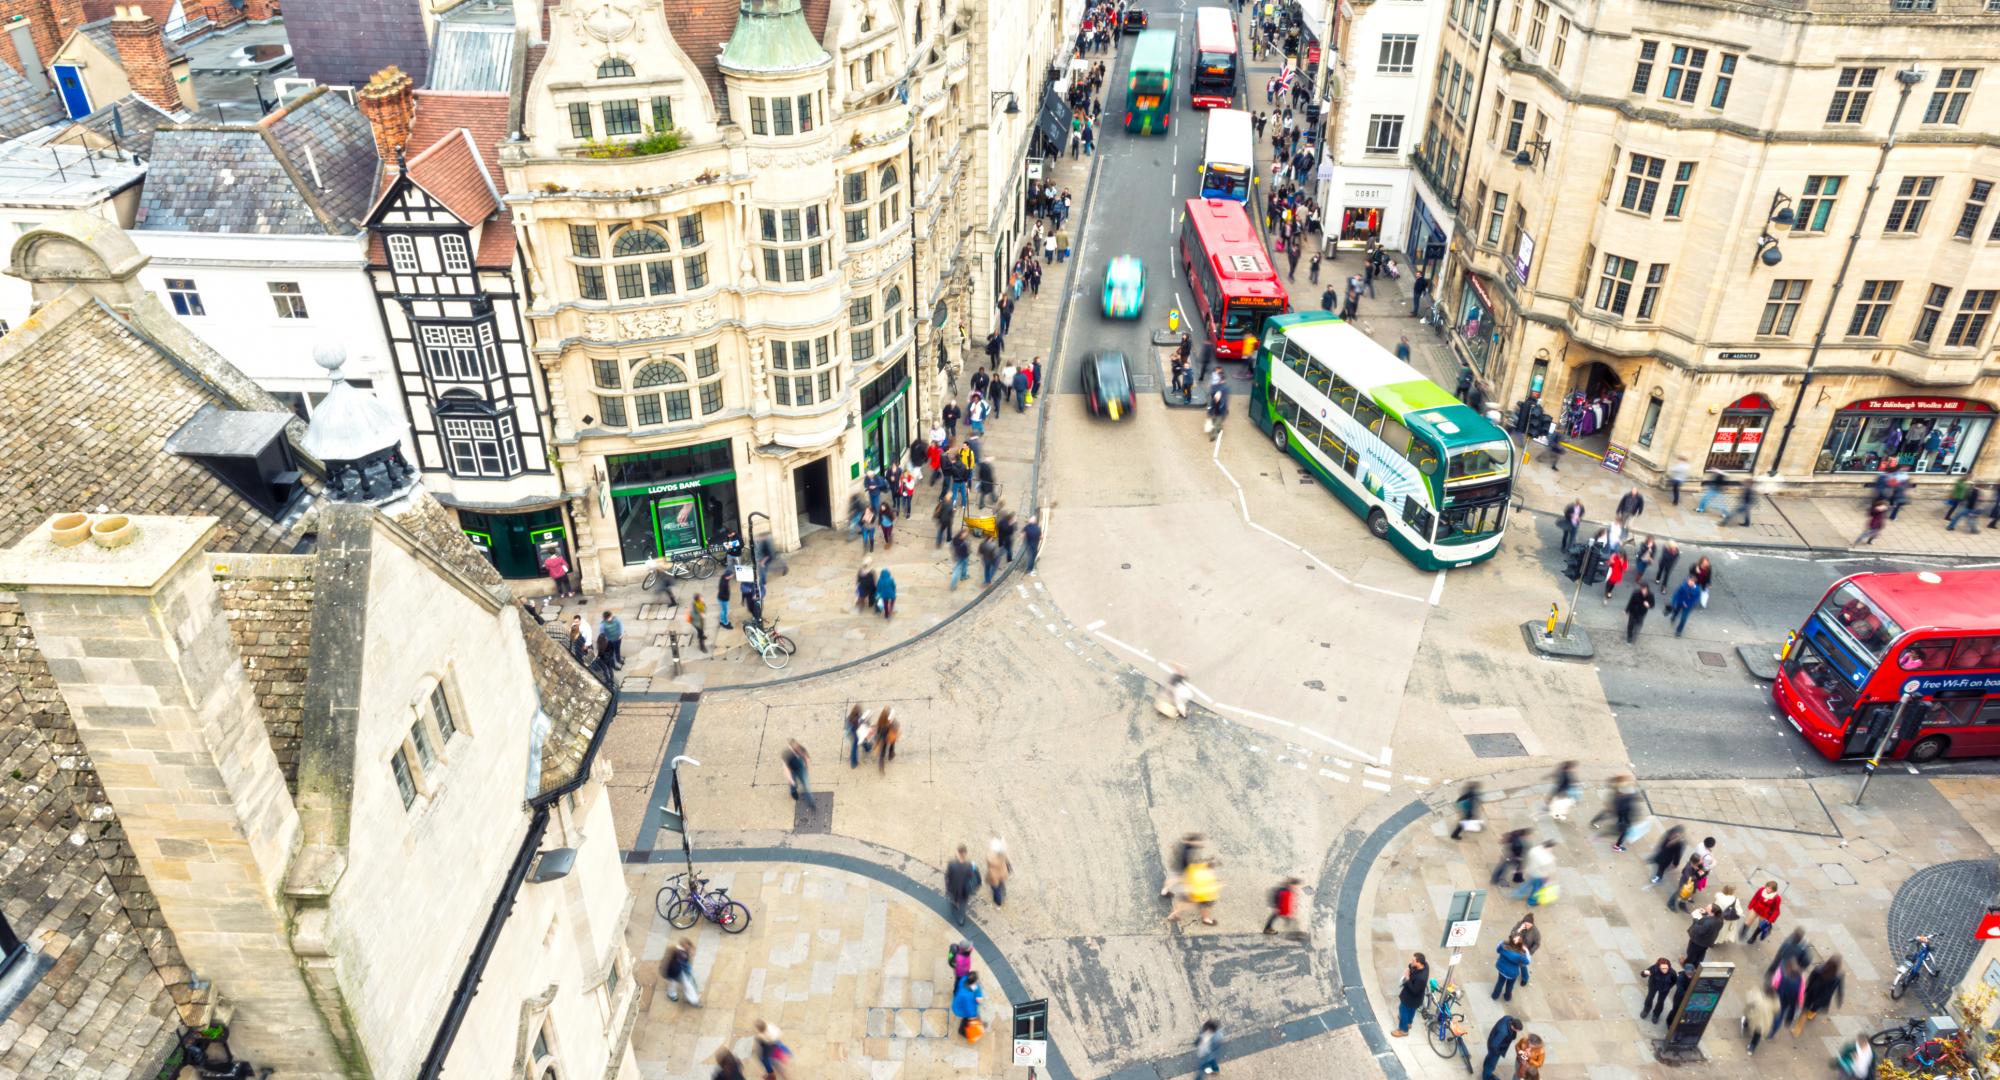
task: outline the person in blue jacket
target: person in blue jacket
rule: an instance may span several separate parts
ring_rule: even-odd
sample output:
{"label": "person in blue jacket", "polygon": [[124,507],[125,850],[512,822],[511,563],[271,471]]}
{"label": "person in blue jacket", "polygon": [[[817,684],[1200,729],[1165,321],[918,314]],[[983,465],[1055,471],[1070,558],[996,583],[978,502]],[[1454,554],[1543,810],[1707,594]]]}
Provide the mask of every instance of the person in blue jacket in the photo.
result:
{"label": "person in blue jacket", "polygon": [[965,1035],[970,1021],[978,1017],[983,999],[983,992],[979,987],[979,977],[977,972],[969,972],[960,983],[952,998],[951,1015],[959,1021],[958,1029],[959,1035]]}
{"label": "person in blue jacket", "polygon": [[1522,1028],[1521,1022],[1510,1015],[1503,1015],[1490,1030],[1487,1040],[1487,1050],[1480,1074],[1481,1080],[1497,1080],[1495,1070],[1499,1062],[1508,1052]]}
{"label": "person in blue jacket", "polygon": [[896,583],[890,571],[886,567],[877,573],[876,594],[884,619],[892,619],[897,595]]}
{"label": "person in blue jacket", "polygon": [[1500,999],[1504,995],[1506,1000],[1511,1001],[1511,996],[1516,980],[1524,976],[1532,959],[1520,935],[1515,934],[1496,947],[1496,981],[1491,999]]}

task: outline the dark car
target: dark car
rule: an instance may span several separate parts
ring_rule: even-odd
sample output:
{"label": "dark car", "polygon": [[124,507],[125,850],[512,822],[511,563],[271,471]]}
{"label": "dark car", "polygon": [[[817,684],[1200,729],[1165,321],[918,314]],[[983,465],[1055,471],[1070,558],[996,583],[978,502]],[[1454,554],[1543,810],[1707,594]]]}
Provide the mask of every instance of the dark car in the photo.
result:
{"label": "dark car", "polygon": [[1136,33],[1147,29],[1149,24],[1147,12],[1134,8],[1128,8],[1124,13],[1121,24],[1121,30],[1126,33]]}
{"label": "dark car", "polygon": [[1084,390],[1090,413],[1114,420],[1120,420],[1131,414],[1135,405],[1126,357],[1120,352],[1107,350],[1088,353],[1082,372]]}

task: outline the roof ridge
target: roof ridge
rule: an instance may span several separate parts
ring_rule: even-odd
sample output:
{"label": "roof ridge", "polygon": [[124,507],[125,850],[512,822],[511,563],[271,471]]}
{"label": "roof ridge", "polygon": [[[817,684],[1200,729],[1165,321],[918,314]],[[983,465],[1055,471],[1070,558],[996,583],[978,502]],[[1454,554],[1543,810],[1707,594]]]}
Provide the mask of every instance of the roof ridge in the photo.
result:
{"label": "roof ridge", "polygon": [[289,156],[271,128],[260,125],[258,131],[269,150],[284,170],[296,191],[301,195],[327,235],[338,235],[336,228],[338,221],[324,205],[313,185],[309,183]]}

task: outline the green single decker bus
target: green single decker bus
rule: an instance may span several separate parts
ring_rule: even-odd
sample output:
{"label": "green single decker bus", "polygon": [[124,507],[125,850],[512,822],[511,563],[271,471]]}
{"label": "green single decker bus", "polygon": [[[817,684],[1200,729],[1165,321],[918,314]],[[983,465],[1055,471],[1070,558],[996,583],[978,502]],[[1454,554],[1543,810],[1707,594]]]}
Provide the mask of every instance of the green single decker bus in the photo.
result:
{"label": "green single decker bus", "polygon": [[1514,449],[1505,432],[1334,314],[1316,311],[1278,316],[1267,321],[1256,357],[1248,412],[1258,428],[1271,436],[1279,449],[1298,459],[1344,503],[1365,519],[1372,535],[1387,540],[1414,564],[1426,570],[1459,567],[1491,558],[1500,544],[1512,482]]}
{"label": "green single decker bus", "polygon": [[1178,58],[1178,31],[1170,29],[1152,29],[1139,34],[1128,68],[1128,93],[1125,127],[1128,132],[1143,134],[1165,133],[1170,123],[1175,69]]}

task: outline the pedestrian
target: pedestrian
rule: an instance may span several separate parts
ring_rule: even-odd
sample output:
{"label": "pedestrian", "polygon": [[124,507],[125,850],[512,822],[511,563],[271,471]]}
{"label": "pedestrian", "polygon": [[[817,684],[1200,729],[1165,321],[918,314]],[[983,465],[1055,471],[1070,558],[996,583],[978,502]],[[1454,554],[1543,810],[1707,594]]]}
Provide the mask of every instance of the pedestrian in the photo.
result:
{"label": "pedestrian", "polygon": [[982,587],[990,586],[993,582],[999,562],[999,547],[993,538],[988,537],[979,544],[978,552],[982,565]]}
{"label": "pedestrian", "polygon": [[1321,254],[1316,250],[1309,263],[1309,282],[1314,283],[1319,283],[1320,270],[1322,259]]}
{"label": "pedestrian", "polygon": [[1546,1062],[1546,1048],[1542,1039],[1538,1034],[1528,1034],[1516,1048],[1516,1063],[1515,1080],[1539,1080],[1540,1071]]}
{"label": "pedestrian", "polygon": [[1751,513],[1757,497],[1758,482],[1753,474],[1746,474],[1742,481],[1740,501],[1736,509],[1724,518],[1723,526],[1728,526],[1739,513],[1743,519],[1742,524],[1746,527],[1751,526]]}
{"label": "pedestrian", "polygon": [[697,647],[704,654],[709,652],[706,640],[706,617],[707,607],[705,598],[697,593],[692,599],[687,616],[688,623],[696,639]]}
{"label": "pedestrian", "polygon": [[885,707],[877,714],[870,743],[874,747],[878,762],[878,774],[885,774],[887,762],[896,756],[896,747],[900,737],[900,722],[895,716],[891,708]]}
{"label": "pedestrian", "polygon": [[1405,1037],[1428,992],[1430,980],[1427,958],[1420,952],[1414,953],[1399,987],[1397,1028],[1391,1033],[1393,1037]]}
{"label": "pedestrian", "polygon": [[1032,368],[1023,368],[1015,372],[1010,383],[1017,413],[1024,412],[1031,399],[1033,382]]}
{"label": "pedestrian", "polygon": [[1398,360],[1408,364],[1411,360],[1412,350],[1407,335],[1399,337],[1399,343],[1395,346],[1394,354]]}
{"label": "pedestrian", "polygon": [[1481,794],[1480,784],[1475,780],[1468,780],[1454,804],[1460,814],[1459,819],[1453,830],[1450,838],[1456,842],[1465,831],[1478,832],[1484,825],[1477,815]]}
{"label": "pedestrian", "polygon": [[984,995],[977,972],[972,972],[960,983],[952,998],[951,1013],[958,1021],[958,1033],[969,1043],[976,1043],[983,1036],[984,1026],[980,1016]]}
{"label": "pedestrian", "polygon": [[1581,500],[1573,500],[1565,510],[1559,525],[1562,535],[1562,552],[1567,553],[1575,544],[1576,537],[1584,519],[1585,507]]}
{"label": "pedestrian", "polygon": [[766,1080],[782,1080],[790,1076],[789,1063],[793,1053],[782,1041],[778,1027],[760,1019],[754,1024],[754,1043],[759,1062],[764,1069]]}
{"label": "pedestrian", "polygon": [[1803,1012],[1794,1023],[1792,1031],[1794,1037],[1801,1035],[1806,1022],[1840,1002],[1844,995],[1844,976],[1841,957],[1837,953],[1831,955],[1813,970],[1806,980],[1802,1002]]}
{"label": "pedestrian", "polygon": [[1886,500],[1878,498],[1872,502],[1866,516],[1864,529],[1854,541],[1854,545],[1873,544],[1885,527],[1890,507]]}
{"label": "pedestrian", "polygon": [[1203,841],[1200,833],[1188,833],[1176,844],[1171,861],[1171,874],[1163,886],[1160,896],[1164,898],[1173,895],[1176,887],[1184,884],[1187,868],[1198,858]]}
{"label": "pedestrian", "polygon": [[1782,1004],[1777,994],[1769,985],[1753,987],[1740,1024],[1740,1029],[1748,1033],[1748,1053],[1753,1055],[1762,1041],[1776,1034]]}
{"label": "pedestrian", "polygon": [[1515,981],[1525,974],[1532,958],[1517,934],[1496,945],[1496,981],[1490,998],[1500,1000],[1504,992],[1505,1000],[1510,1002]]}
{"label": "pedestrian", "polygon": [[990,840],[989,852],[986,859],[986,881],[991,891],[992,899],[996,906],[1003,906],[1007,880],[1012,868],[1003,840],[997,836]]}
{"label": "pedestrian", "polygon": [[1691,465],[1685,457],[1677,457],[1670,465],[1667,472],[1667,479],[1672,504],[1676,506],[1680,505],[1680,497],[1683,486],[1691,474]]}
{"label": "pedestrian", "polygon": [[1779,1015],[1769,1034],[1774,1036],[1779,1028],[1791,1023],[1797,1018],[1803,1005],[1807,982],[1806,959],[1803,955],[1792,955],[1782,960],[1778,965],[1769,982],[1779,999]]}
{"label": "pedestrian", "polygon": [[584,660],[591,644],[591,639],[587,627],[580,614],[575,614],[572,618],[567,630],[567,640],[571,654],[580,661]]}
{"label": "pedestrian", "polygon": [[1330,282],[1323,291],[1320,301],[1320,306],[1323,311],[1331,313],[1333,309],[1336,292],[1335,288]]}
{"label": "pedestrian", "polygon": [[1641,542],[1633,558],[1632,577],[1636,583],[1643,581],[1651,564],[1658,555],[1658,544],[1654,537],[1647,536]]}
{"label": "pedestrian", "polygon": [[699,993],[693,970],[694,945],[690,939],[683,937],[669,949],[662,961],[661,976],[665,983],[669,1000],[679,1002],[683,990],[689,1006],[700,1007]]}
{"label": "pedestrian", "polygon": [[875,585],[877,606],[886,620],[892,619],[897,593],[896,583],[889,569],[885,567],[877,573]]}
{"label": "pedestrian", "polygon": [[1545,810],[1553,821],[1561,822],[1566,820],[1580,793],[1581,788],[1575,777],[1576,762],[1565,760],[1559,764],[1552,778],[1550,791],[1545,803]]}
{"label": "pedestrian", "polygon": [[1060,245],[1055,235],[1051,233],[1045,235],[1042,240],[1043,255],[1044,261],[1052,263],[1057,260]]}
{"label": "pedestrian", "polygon": [[1810,948],[1805,941],[1803,928],[1794,928],[1780,944],[1771,962],[1767,967],[1765,974],[1767,978],[1776,973],[1784,963],[1796,961],[1801,967],[1809,958]]}
{"label": "pedestrian", "polygon": [[1987,526],[1990,529],[2000,528],[2000,483],[1996,483],[1991,492],[1991,509],[1988,515]]}
{"label": "pedestrian", "polygon": [[1277,923],[1282,920],[1287,924],[1288,933],[1297,936],[1299,923],[1296,914],[1300,879],[1294,876],[1285,879],[1272,889],[1270,896],[1271,913],[1263,929],[1264,934],[1273,934]]}
{"label": "pedestrian", "polygon": [[1969,485],[1963,500],[1949,518],[1947,526],[1947,531],[1954,531],[1959,521],[1969,516],[1973,517],[1969,531],[1975,534],[1979,531],[1977,517],[1980,507],[1981,495],[1979,487]]}
{"label": "pedestrian", "polygon": [[1628,644],[1636,641],[1636,637],[1646,617],[1654,606],[1655,596],[1650,586],[1642,578],[1630,595],[1626,606],[1627,622],[1626,636]]}
{"label": "pedestrian", "polygon": [[1677,1017],[1699,971],[1699,965],[1684,958],[1676,974],[1674,992],[1668,1008],[1668,1015]]}
{"label": "pedestrian", "polygon": [[1608,545],[1611,549],[1607,570],[1606,582],[1602,602],[1607,605],[1617,586],[1621,581],[1629,564],[1621,546],[1614,541]]}
{"label": "pedestrian", "polygon": [[1641,1009],[1641,1019],[1655,1023],[1661,1022],[1661,1015],[1666,1006],[1669,994],[1674,989],[1676,982],[1675,969],[1667,957],[1658,957],[1654,964],[1642,970],[1640,974],[1648,990]]}
{"label": "pedestrian", "polygon": [[1715,899],[1710,905],[1726,924],[1741,921],[1743,917],[1744,908],[1735,890],[1735,885],[1724,885],[1719,891]]}
{"label": "pedestrian", "polygon": [[1507,831],[1502,838],[1503,849],[1501,858],[1490,875],[1489,884],[1499,885],[1511,868],[1513,884],[1520,884],[1523,879],[1522,871],[1528,846],[1529,829],[1521,828]]}
{"label": "pedestrian", "polygon": [[857,768],[859,757],[865,749],[866,719],[864,709],[860,704],[856,703],[851,705],[843,721],[843,738],[850,751],[850,768]]}
{"label": "pedestrian", "polygon": [[855,603],[854,608],[872,610],[876,601],[876,574],[872,566],[872,560],[865,557],[856,575]]}
{"label": "pedestrian", "polygon": [[746,1080],[740,1062],[726,1046],[717,1050],[714,1057],[716,1067],[711,1076],[711,1080]]}
{"label": "pedestrian", "polygon": [[1686,959],[1688,963],[1699,965],[1705,958],[1707,951],[1715,944],[1723,928],[1724,920],[1718,913],[1714,905],[1706,905],[1692,912],[1692,920],[1687,932],[1687,946]]}
{"label": "pedestrian", "polygon": [[[944,445],[948,446],[956,437],[956,428],[962,414],[960,409],[955,401],[947,401],[940,414],[945,431]],[[997,356],[997,350],[991,349],[989,344],[989,356]]]}
{"label": "pedestrian", "polygon": [[1671,595],[1667,609],[1667,613],[1674,622],[1674,636],[1678,637],[1682,635],[1693,608],[1699,605],[1704,594],[1691,574]]}
{"label": "pedestrian", "polygon": [[952,567],[950,571],[949,588],[955,592],[957,584],[968,576],[968,563],[972,551],[968,531],[961,527],[952,537],[951,546]]}
{"label": "pedestrian", "polygon": [[1521,1022],[1510,1015],[1504,1015],[1490,1028],[1486,1043],[1486,1053],[1480,1073],[1481,1080],[1498,1080],[1495,1071],[1501,1058],[1509,1052],[1522,1028]]}
{"label": "pedestrian", "polygon": [[962,844],[957,847],[956,855],[948,864],[945,875],[947,892],[951,903],[954,925],[964,925],[967,907],[979,884],[978,871],[970,861],[967,847]]}
{"label": "pedestrian", "polygon": [[610,669],[622,668],[624,664],[622,653],[622,623],[612,611],[606,609],[602,614],[602,619],[599,629],[600,638],[605,644],[599,660]]}
{"label": "pedestrian", "polygon": [[1430,283],[1423,270],[1419,268],[1412,282],[1412,305],[1411,314],[1413,318],[1420,314],[1424,295],[1430,288]]}
{"label": "pedestrian", "polygon": [[1178,924],[1181,911],[1191,908],[1199,913],[1201,924],[1214,926],[1213,908],[1219,894],[1219,882],[1215,873],[1214,864],[1203,849],[1197,848],[1182,874],[1180,891],[1176,892],[1173,905],[1165,921]]}
{"label": "pedestrian", "polygon": [[995,539],[1001,552],[1010,564],[1015,560],[1014,539],[1018,528],[1015,516],[1011,510],[1000,506],[995,517]]}
{"label": "pedestrian", "polygon": [[[1538,953],[1542,938],[1539,929],[1536,925],[1534,912],[1530,911],[1524,914],[1513,930],[1512,936],[1520,941],[1523,948],[1531,959]],[[1523,967],[1520,977],[1520,986],[1525,987],[1530,983],[1531,967]]]}
{"label": "pedestrian", "polygon": [[1667,587],[1671,573],[1681,554],[1677,541],[1669,538],[1660,549],[1658,567],[1656,573],[1656,582],[1662,589]]}
{"label": "pedestrian", "polygon": [[1059,257],[1059,261],[1067,261],[1071,256],[1071,236],[1066,227],[1059,227],[1056,235]]}
{"label": "pedestrian", "polygon": [[1740,940],[1745,943],[1759,943],[1767,938],[1780,915],[1782,907],[1782,896],[1776,881],[1767,881],[1759,890],[1752,894],[1747,904],[1750,917],[1745,919],[1740,929]]}
{"label": "pedestrian", "polygon": [[1222,1051],[1222,1041],[1217,1020],[1209,1019],[1202,1024],[1195,1041],[1195,1055],[1197,1059],[1198,1071],[1203,1075],[1219,1074],[1219,1058]]}
{"label": "pedestrian", "polygon": [[1042,541],[1043,531],[1037,515],[1031,514],[1024,528],[1023,534],[1026,573],[1035,574],[1039,549]]}
{"label": "pedestrian", "polygon": [[1705,837],[1700,846],[1690,854],[1682,872],[1680,886],[1670,898],[1668,906],[1672,910],[1686,911],[1694,895],[1706,889],[1708,876],[1715,863],[1714,848],[1717,841],[1712,837]]}
{"label": "pedestrian", "polygon": [[1666,872],[1679,865],[1685,846],[1685,830],[1683,826],[1675,825],[1668,828],[1648,861],[1653,870],[1648,888],[1658,883]]}
{"label": "pedestrian", "polygon": [[1556,865],[1553,852],[1557,842],[1553,839],[1547,839],[1540,844],[1530,848],[1527,854],[1525,874],[1527,880],[1511,894],[1516,898],[1526,899],[1531,907],[1552,902],[1556,897],[1556,892],[1550,881]]}
{"label": "pedestrian", "polygon": [[1636,486],[1630,488],[1617,504],[1616,515],[1620,524],[1629,526],[1631,520],[1644,512],[1644,497]]}
{"label": "pedestrian", "polygon": [[789,740],[782,754],[782,760],[789,778],[789,793],[795,801],[803,799],[809,810],[817,808],[809,786],[809,753],[796,739]]}

